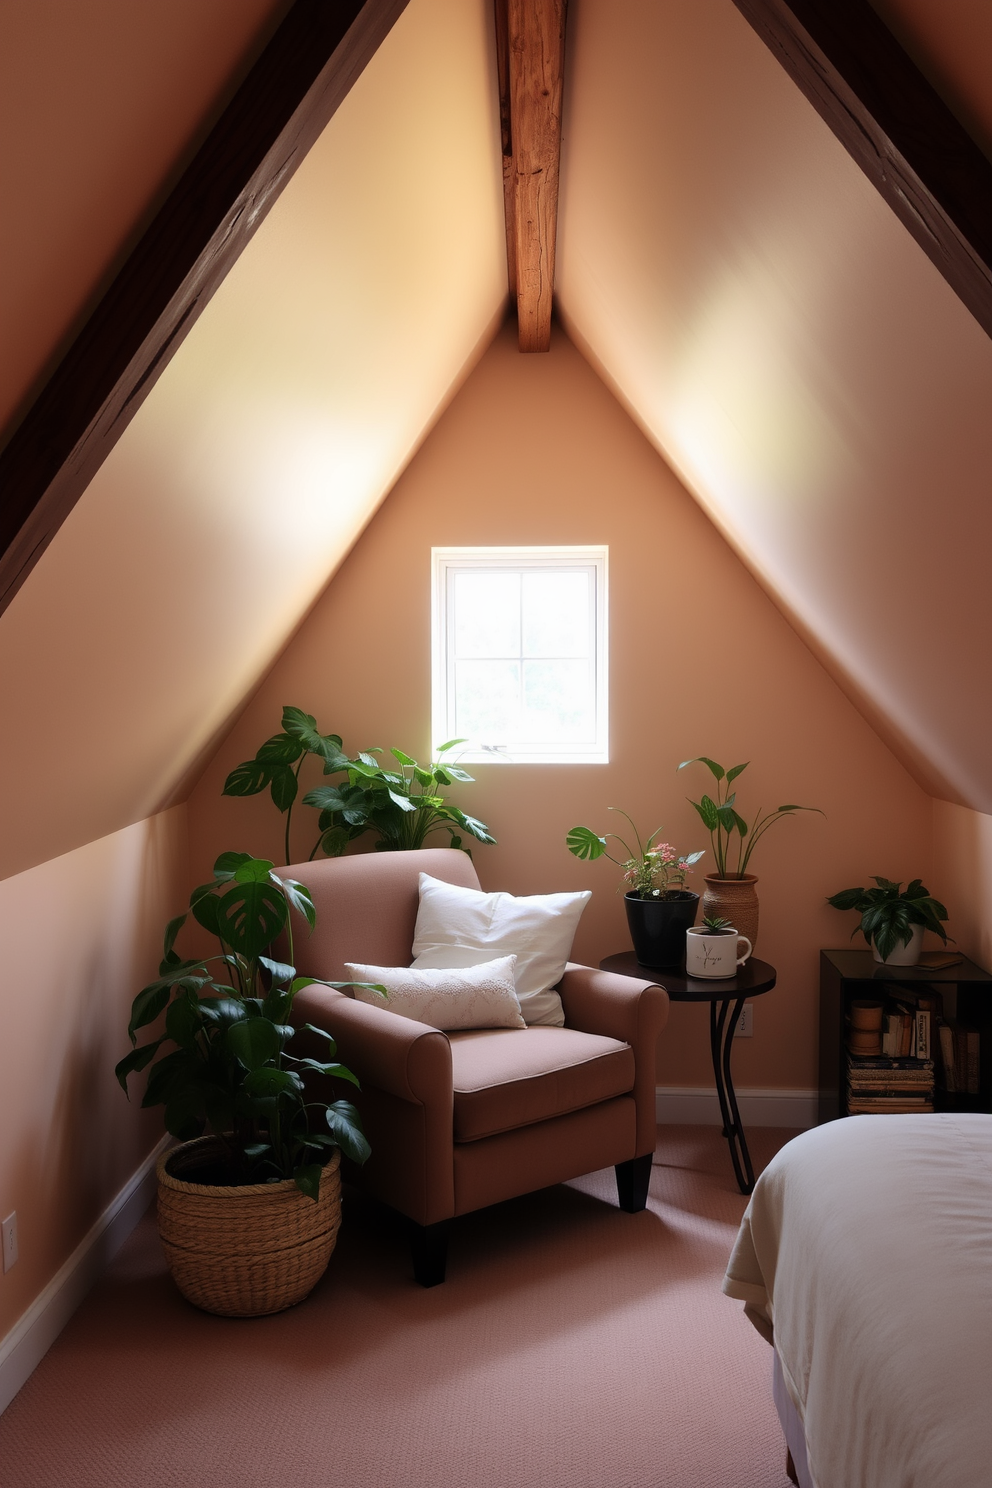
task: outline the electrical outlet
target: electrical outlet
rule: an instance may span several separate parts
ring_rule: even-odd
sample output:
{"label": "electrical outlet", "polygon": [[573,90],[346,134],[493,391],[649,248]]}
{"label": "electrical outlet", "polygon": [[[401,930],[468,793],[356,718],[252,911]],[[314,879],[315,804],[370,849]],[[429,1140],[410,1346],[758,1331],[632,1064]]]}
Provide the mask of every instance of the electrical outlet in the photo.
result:
{"label": "electrical outlet", "polygon": [[2,1230],[3,1273],[7,1273],[18,1259],[17,1212],[13,1212],[0,1222]]}
{"label": "electrical outlet", "polygon": [[753,1004],[749,1003],[745,1003],[736,1027],[734,1037],[751,1037],[753,1034],[752,1015],[753,1011]]}

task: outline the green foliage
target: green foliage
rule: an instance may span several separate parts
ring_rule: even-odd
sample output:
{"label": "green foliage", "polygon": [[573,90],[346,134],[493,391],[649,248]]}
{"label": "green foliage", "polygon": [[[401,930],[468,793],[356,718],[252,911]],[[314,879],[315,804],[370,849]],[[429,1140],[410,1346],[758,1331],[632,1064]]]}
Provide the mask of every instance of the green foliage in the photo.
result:
{"label": "green foliage", "polygon": [[[575,826],[566,834],[566,846],[571,853],[582,861],[594,861],[605,855],[624,871],[620,888],[643,899],[671,899],[684,889],[686,877],[691,868],[704,854],[703,850],[681,856],[670,844],[657,841],[662,829],[657,829],[643,844],[635,825],[627,813],[611,807],[629,821],[637,842],[637,853],[617,834],[610,833],[600,836],[587,827]],[[627,856],[623,859],[615,857],[608,851],[607,843],[610,838],[619,842]]]}
{"label": "green foliage", "polygon": [[719,915],[712,916],[704,916],[701,922],[702,926],[712,933],[719,933],[731,928],[731,921]]}
{"label": "green foliage", "polygon": [[320,852],[332,857],[342,855],[352,840],[369,831],[377,834],[376,850],[417,849],[432,832],[447,831],[451,846],[467,851],[462,834],[489,845],[496,841],[485,824],[445,801],[442,792],[456,782],[472,782],[471,775],[442,758],[464,740],[450,740],[438,749],[439,759],[426,767],[398,748],[390,751],[399,768],[384,768],[376,758],[381,749],[365,750],[352,760],[343,752],[341,736],[320,734],[314,718],[296,708],[283,708],[283,731],[267,740],[252,759],[239,765],[226,777],[224,795],[256,795],[268,787],[278,809],[286,815],[285,844],[286,863],[291,861],[290,833],[293,808],[297,800],[300,770],[308,754],[322,760],[324,774],[344,777],[335,784],[317,787],[303,795],[301,803],[317,809],[319,835],[308,856],[311,860]]}
{"label": "green foliage", "polygon": [[[287,1047],[295,1033],[290,1018],[296,994],[317,979],[296,976],[294,965],[273,960],[264,953],[276,937],[285,932],[292,956],[291,906],[313,927],[316,913],[308,890],[300,883],[277,876],[270,861],[227,852],[216,860],[213,881],[195,888],[189,901],[193,917],[220,940],[220,955],[200,960],[183,960],[174,948],[186,914],[168,923],[158,979],[140,991],[133,1002],[128,1032],[133,1048],[116,1066],[116,1076],[126,1093],[128,1075],[152,1065],[142,1106],[163,1105],[166,1130],[182,1141],[212,1130],[225,1144],[232,1183],[249,1184],[293,1177],[303,1193],[317,1199],[321,1166],[336,1145],[356,1162],[363,1163],[370,1153],[356,1108],[346,1100],[306,1101],[303,1076],[308,1071],[358,1086],[354,1074],[335,1060],[335,1043],[325,1031],[305,1025],[324,1042],[323,1060],[294,1056]],[[136,1035],[165,1012],[165,1033],[138,1048]],[[152,1064],[164,1044],[173,1046]]]}
{"label": "green foliage", "polygon": [[[680,763],[678,771],[699,762],[707,768],[717,783],[716,799],[705,793],[699,801],[690,801],[710,835],[717,874],[721,877],[740,876],[746,873],[751,856],[758,842],[767,830],[778,821],[799,811],[814,811],[822,815],[820,809],[786,803],[763,815],[760,806],[750,825],[736,809],[736,792],[730,792],[729,787],[748,766],[748,761],[727,770],[709,757],[698,757]],[[736,866],[728,871],[728,855],[734,842],[737,849]]]}
{"label": "green foliage", "polygon": [[861,914],[861,921],[852,933],[852,938],[860,930],[869,946],[873,940],[884,961],[899,944],[908,945],[912,937],[913,927],[919,925],[937,934],[946,944],[948,937],[941,922],[948,919],[947,909],[930,895],[920,879],[911,880],[905,891],[901,891],[901,883],[875,875],[876,888],[856,887],[839,892],[826,900],[831,906],[843,911],[856,910]]}

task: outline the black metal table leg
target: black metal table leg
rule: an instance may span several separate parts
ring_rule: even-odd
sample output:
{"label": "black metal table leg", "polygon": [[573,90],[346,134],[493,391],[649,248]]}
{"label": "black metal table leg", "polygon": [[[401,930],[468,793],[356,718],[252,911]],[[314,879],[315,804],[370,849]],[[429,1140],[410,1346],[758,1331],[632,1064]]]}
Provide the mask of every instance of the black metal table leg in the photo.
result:
{"label": "black metal table leg", "polygon": [[754,1186],[754,1173],[733,1085],[731,1070],[731,1057],[734,1032],[747,998],[742,996],[736,999],[725,999],[719,1003],[719,1012],[715,1001],[710,1004],[710,1026],[711,1048],[715,1080],[723,1124],[723,1134],[728,1140],[731,1159],[740,1191],[750,1195]]}

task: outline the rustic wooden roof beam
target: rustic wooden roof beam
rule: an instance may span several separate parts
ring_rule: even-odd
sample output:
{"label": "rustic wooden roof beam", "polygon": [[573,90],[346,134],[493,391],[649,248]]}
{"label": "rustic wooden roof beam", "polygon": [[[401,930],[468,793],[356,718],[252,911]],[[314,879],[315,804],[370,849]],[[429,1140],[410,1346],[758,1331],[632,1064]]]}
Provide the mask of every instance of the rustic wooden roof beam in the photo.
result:
{"label": "rustic wooden roof beam", "polygon": [[18,428],[0,454],[0,611],[5,609],[141,405],[198,316],[406,6],[404,0],[297,0],[279,27]]}
{"label": "rustic wooden roof beam", "polygon": [[733,0],[737,6],[988,334],[992,335],[992,165],[865,0]]}
{"label": "rustic wooden roof beam", "polygon": [[510,288],[517,301],[519,349],[525,353],[549,350],[554,283],[560,153],[566,0],[496,0],[497,47],[504,157],[504,196],[510,267]]}

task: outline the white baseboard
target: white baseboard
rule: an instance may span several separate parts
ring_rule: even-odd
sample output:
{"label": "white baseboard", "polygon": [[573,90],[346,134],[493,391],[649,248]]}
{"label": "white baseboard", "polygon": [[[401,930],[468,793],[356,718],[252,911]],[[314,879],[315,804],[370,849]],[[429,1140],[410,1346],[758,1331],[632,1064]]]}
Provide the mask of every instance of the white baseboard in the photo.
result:
{"label": "white baseboard", "polygon": [[24,1384],[148,1208],[156,1189],[155,1168],[160,1151],[173,1140],[166,1134],[114,1198],[64,1264],[0,1343],[0,1413],[4,1410]]}
{"label": "white baseboard", "polygon": [[[745,1088],[735,1090],[741,1117],[745,1126],[762,1126],[807,1129],[817,1124],[818,1094],[817,1090],[780,1088]],[[722,1125],[717,1093],[713,1087],[672,1087],[658,1086],[656,1096],[657,1121],[662,1124],[685,1124]]]}

